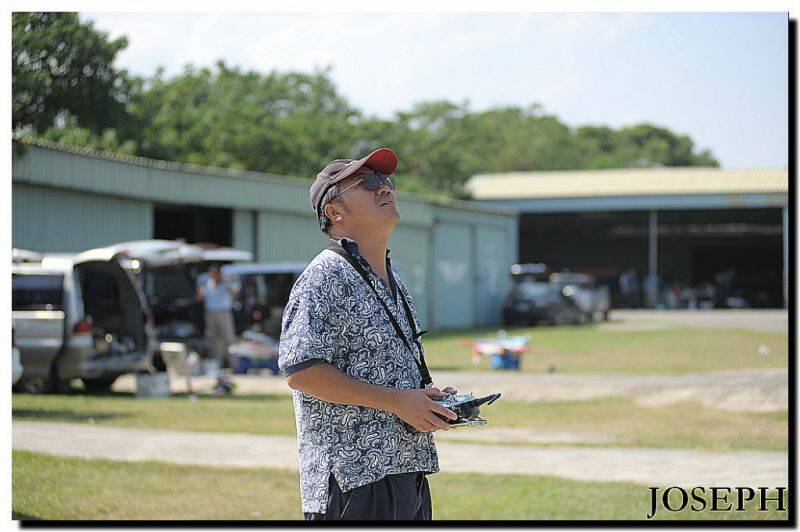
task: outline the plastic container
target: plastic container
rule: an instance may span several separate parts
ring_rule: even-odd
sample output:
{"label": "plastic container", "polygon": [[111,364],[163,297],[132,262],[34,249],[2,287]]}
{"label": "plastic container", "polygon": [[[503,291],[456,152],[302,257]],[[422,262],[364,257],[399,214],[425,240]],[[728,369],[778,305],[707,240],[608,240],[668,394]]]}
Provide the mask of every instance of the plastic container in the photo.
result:
{"label": "plastic container", "polygon": [[166,372],[160,372],[149,374],[136,374],[136,396],[142,398],[161,398],[171,396],[169,374]]}

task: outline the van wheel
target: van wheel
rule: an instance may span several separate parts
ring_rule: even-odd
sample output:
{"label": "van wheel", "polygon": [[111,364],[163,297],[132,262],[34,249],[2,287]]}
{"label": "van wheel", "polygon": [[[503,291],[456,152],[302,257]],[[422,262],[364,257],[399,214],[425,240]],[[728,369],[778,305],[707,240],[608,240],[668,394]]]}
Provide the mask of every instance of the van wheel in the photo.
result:
{"label": "van wheel", "polygon": [[86,378],[82,379],[86,392],[91,393],[101,393],[110,391],[113,384],[117,379],[115,375],[114,377],[87,379]]}
{"label": "van wheel", "polygon": [[156,372],[166,372],[167,368],[166,364],[160,351],[154,352],[154,354],[151,362]]}
{"label": "van wheel", "polygon": [[25,377],[23,376],[17,385],[18,390],[25,393],[40,394],[49,393],[50,389],[50,379],[45,377]]}
{"label": "van wheel", "polygon": [[27,393],[36,394],[65,393],[69,391],[69,382],[58,378],[55,367],[53,366],[48,377],[27,377],[23,376],[17,385],[19,390]]}

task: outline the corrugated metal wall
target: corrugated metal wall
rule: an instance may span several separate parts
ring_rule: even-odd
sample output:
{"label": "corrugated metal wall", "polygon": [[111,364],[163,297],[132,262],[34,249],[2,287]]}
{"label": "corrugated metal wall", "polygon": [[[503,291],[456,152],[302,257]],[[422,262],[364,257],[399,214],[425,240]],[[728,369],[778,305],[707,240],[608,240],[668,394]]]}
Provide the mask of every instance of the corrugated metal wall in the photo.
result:
{"label": "corrugated metal wall", "polygon": [[[392,267],[411,292],[418,313],[424,328],[430,328],[431,307],[432,301],[430,297],[430,281],[428,274],[431,263],[429,250],[431,243],[430,231],[426,228],[403,223],[401,218],[401,222],[396,226],[389,244]],[[405,206],[401,204],[398,206],[402,217],[405,217]]]}
{"label": "corrugated metal wall", "polygon": [[240,249],[246,249],[251,251],[255,251],[255,241],[257,230],[256,224],[257,216],[257,211],[245,210],[238,209],[233,212],[232,227],[232,239],[233,247]]}
{"label": "corrugated metal wall", "polygon": [[109,196],[15,183],[12,187],[12,246],[30,249],[41,252],[69,252],[107,245],[122,241],[153,237],[153,208],[151,203]]}
{"label": "corrugated metal wall", "polygon": [[433,246],[434,250],[434,269],[433,318],[437,328],[456,328],[475,325],[474,291],[473,286],[474,279],[473,256],[474,251],[471,236],[471,226],[463,224],[440,222],[434,226]]}
{"label": "corrugated metal wall", "polygon": [[308,215],[301,215],[260,211],[258,217],[258,229],[257,252],[258,260],[270,262],[284,262],[309,261],[326,245],[327,239],[324,234],[319,231],[317,223],[311,215],[311,208]]}
{"label": "corrugated metal wall", "polygon": [[[40,146],[29,146],[25,155],[13,155],[13,245],[40,251],[76,251],[121,241],[153,238],[153,202],[232,208],[232,240],[235,247],[252,251],[259,262],[310,261],[326,244],[326,237],[320,231],[308,205],[308,182],[297,182],[254,173],[229,174],[211,169],[193,169],[171,163],[133,159],[120,160]],[[502,301],[509,285],[508,268],[516,259],[516,215],[508,210],[480,207],[470,202],[441,200],[401,193],[397,196],[401,218],[390,243],[393,265],[414,296],[424,329],[460,328],[500,323]]]}

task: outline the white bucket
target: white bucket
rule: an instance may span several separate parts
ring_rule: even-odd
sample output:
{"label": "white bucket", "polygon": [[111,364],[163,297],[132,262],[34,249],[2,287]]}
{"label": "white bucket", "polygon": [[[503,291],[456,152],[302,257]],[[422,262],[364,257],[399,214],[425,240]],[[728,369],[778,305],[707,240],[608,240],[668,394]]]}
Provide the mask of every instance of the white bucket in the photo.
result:
{"label": "white bucket", "polygon": [[161,372],[150,374],[136,374],[136,397],[152,398],[169,397],[171,393],[170,390],[170,380],[168,372]]}

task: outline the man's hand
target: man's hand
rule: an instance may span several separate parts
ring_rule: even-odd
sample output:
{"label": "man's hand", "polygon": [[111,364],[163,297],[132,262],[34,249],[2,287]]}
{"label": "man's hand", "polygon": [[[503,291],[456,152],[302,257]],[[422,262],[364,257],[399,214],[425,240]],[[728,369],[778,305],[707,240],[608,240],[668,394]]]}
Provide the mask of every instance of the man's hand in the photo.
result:
{"label": "man's hand", "polygon": [[447,418],[455,420],[458,415],[430,398],[441,398],[449,394],[434,388],[427,389],[404,390],[397,392],[397,399],[391,411],[405,422],[421,432],[433,432],[440,429],[449,430],[449,424],[437,416],[437,413]]}
{"label": "man's hand", "polygon": [[328,402],[339,404],[348,404],[380,409],[394,414],[409,425],[423,432],[431,432],[441,429],[449,429],[447,422],[436,416],[434,412],[451,419],[458,418],[455,413],[433,400],[446,396],[452,388],[441,391],[435,388],[404,390],[370,384],[350,377],[328,363],[319,363],[287,376],[287,383],[291,388]]}

